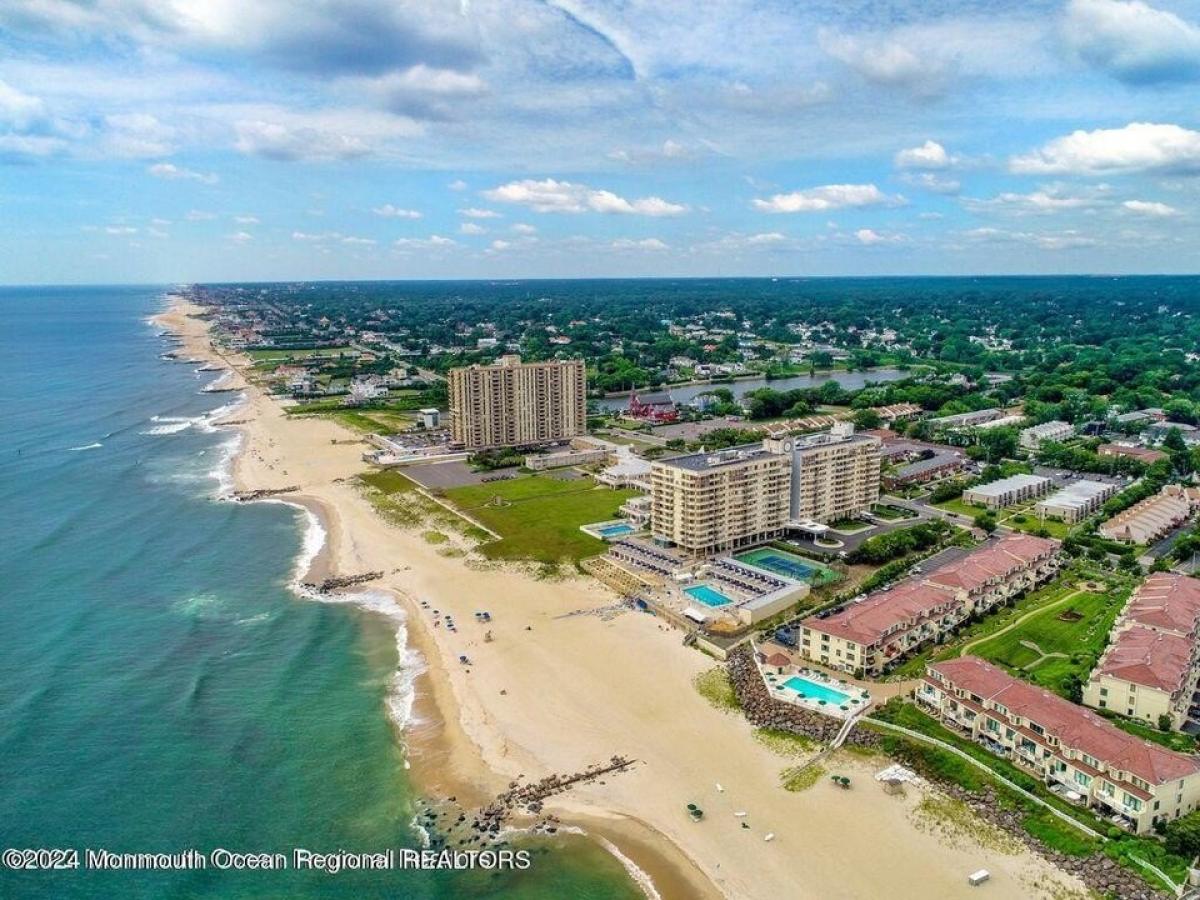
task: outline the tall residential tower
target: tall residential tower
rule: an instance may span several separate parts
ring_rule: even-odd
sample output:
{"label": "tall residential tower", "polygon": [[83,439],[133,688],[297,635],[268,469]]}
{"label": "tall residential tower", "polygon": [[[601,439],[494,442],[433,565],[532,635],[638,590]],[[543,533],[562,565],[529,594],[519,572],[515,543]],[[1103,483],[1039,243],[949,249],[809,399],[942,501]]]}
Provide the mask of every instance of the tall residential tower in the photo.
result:
{"label": "tall residential tower", "polygon": [[494,364],[454,368],[449,374],[450,425],[452,441],[471,451],[552,443],[569,440],[586,433],[586,379],[584,361],[578,359],[523,363],[519,356],[503,356]]}

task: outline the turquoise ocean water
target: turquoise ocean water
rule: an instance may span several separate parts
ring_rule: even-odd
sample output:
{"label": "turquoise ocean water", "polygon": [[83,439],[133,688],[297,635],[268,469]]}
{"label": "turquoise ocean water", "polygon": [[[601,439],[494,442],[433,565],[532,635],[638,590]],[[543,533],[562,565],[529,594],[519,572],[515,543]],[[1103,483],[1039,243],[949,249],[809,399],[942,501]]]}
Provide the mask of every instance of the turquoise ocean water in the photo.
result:
{"label": "turquoise ocean water", "polygon": [[[236,505],[215,500],[234,438],[207,425],[215,410],[236,398],[199,392],[215,375],[158,358],[169,348],[145,320],[162,306],[159,288],[0,289],[0,390],[5,424],[0,466],[0,847],[102,848],[120,852],[173,852],[189,849],[368,851],[418,845],[412,822],[415,799],[391,716],[405,712],[405,664],[394,622],[354,606],[300,600],[288,587],[304,544],[305,518],[282,504]],[[532,841],[533,866],[513,873],[310,873],[0,871],[0,898],[198,897],[621,898],[641,896],[616,860],[590,841],[565,837]]]}

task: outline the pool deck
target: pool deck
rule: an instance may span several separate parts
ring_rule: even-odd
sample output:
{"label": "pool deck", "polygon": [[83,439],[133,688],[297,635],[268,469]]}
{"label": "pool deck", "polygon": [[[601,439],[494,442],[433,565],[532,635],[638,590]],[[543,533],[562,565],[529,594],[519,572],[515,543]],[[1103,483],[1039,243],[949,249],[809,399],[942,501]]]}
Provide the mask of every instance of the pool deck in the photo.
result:
{"label": "pool deck", "polygon": [[[856,679],[820,666],[800,657],[798,653],[771,640],[753,643],[752,649],[760,674],[769,693],[775,699],[793,704],[834,718],[843,719],[849,715],[858,716],[896,696],[903,696],[916,682],[895,682],[879,683]],[[827,680],[829,687],[857,698],[865,690],[869,695],[869,702],[845,712],[838,708],[798,699],[792,691],[776,691],[775,684],[782,684],[794,675],[816,681]]]}

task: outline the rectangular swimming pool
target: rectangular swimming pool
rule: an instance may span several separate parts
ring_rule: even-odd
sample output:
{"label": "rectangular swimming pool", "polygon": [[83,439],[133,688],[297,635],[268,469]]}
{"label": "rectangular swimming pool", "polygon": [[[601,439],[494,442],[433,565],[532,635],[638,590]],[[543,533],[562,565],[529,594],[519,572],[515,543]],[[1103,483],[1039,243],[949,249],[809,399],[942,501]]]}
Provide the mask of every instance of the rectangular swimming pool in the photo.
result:
{"label": "rectangular swimming pool", "polygon": [[764,547],[736,555],[734,559],[741,563],[755,567],[777,575],[815,585],[826,584],[836,580],[838,576],[835,571],[820,563],[776,548]]}
{"label": "rectangular swimming pool", "polygon": [[718,607],[730,604],[733,600],[710,586],[701,584],[685,588],[683,592],[707,607]]}
{"label": "rectangular swimming pool", "polygon": [[599,534],[605,538],[609,538],[627,535],[632,533],[637,529],[626,523],[618,523],[620,524],[609,525],[598,529]]}
{"label": "rectangular swimming pool", "polygon": [[794,676],[784,682],[784,686],[793,690],[807,698],[819,701],[824,700],[831,705],[840,706],[849,702],[850,696],[827,686],[799,676]]}

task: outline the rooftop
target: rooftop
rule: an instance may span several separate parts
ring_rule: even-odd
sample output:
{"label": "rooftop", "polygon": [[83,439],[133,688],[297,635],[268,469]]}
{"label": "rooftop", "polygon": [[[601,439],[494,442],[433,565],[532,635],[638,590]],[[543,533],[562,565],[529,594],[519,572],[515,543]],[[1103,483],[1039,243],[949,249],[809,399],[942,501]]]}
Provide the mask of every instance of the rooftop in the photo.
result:
{"label": "rooftop", "polygon": [[759,443],[737,446],[717,451],[707,452],[703,451],[653,462],[655,467],[661,466],[678,468],[693,471],[707,471],[743,463],[757,459],[777,456]]}
{"label": "rooftop", "polygon": [[928,669],[941,675],[957,687],[986,700],[1002,704],[1012,716],[1018,716],[1042,727],[1050,735],[1056,736],[1065,747],[1087,753],[1119,772],[1129,772],[1154,785],[1158,785],[1200,772],[1200,758],[1176,752],[1128,734],[1097,715],[1050,692],[1019,680],[978,657],[967,656],[930,665]]}
{"label": "rooftop", "polygon": [[1141,625],[1133,625],[1117,634],[1101,658],[1095,673],[1107,675],[1142,686],[1153,688],[1172,694],[1184,686],[1187,680],[1191,663],[1192,642],[1190,638],[1158,631]]}
{"label": "rooftop", "polygon": [[1049,479],[1039,476],[1020,473],[988,483],[974,486],[968,489],[972,493],[987,496],[999,496],[1010,491],[1026,487],[1036,487],[1047,483]]}

